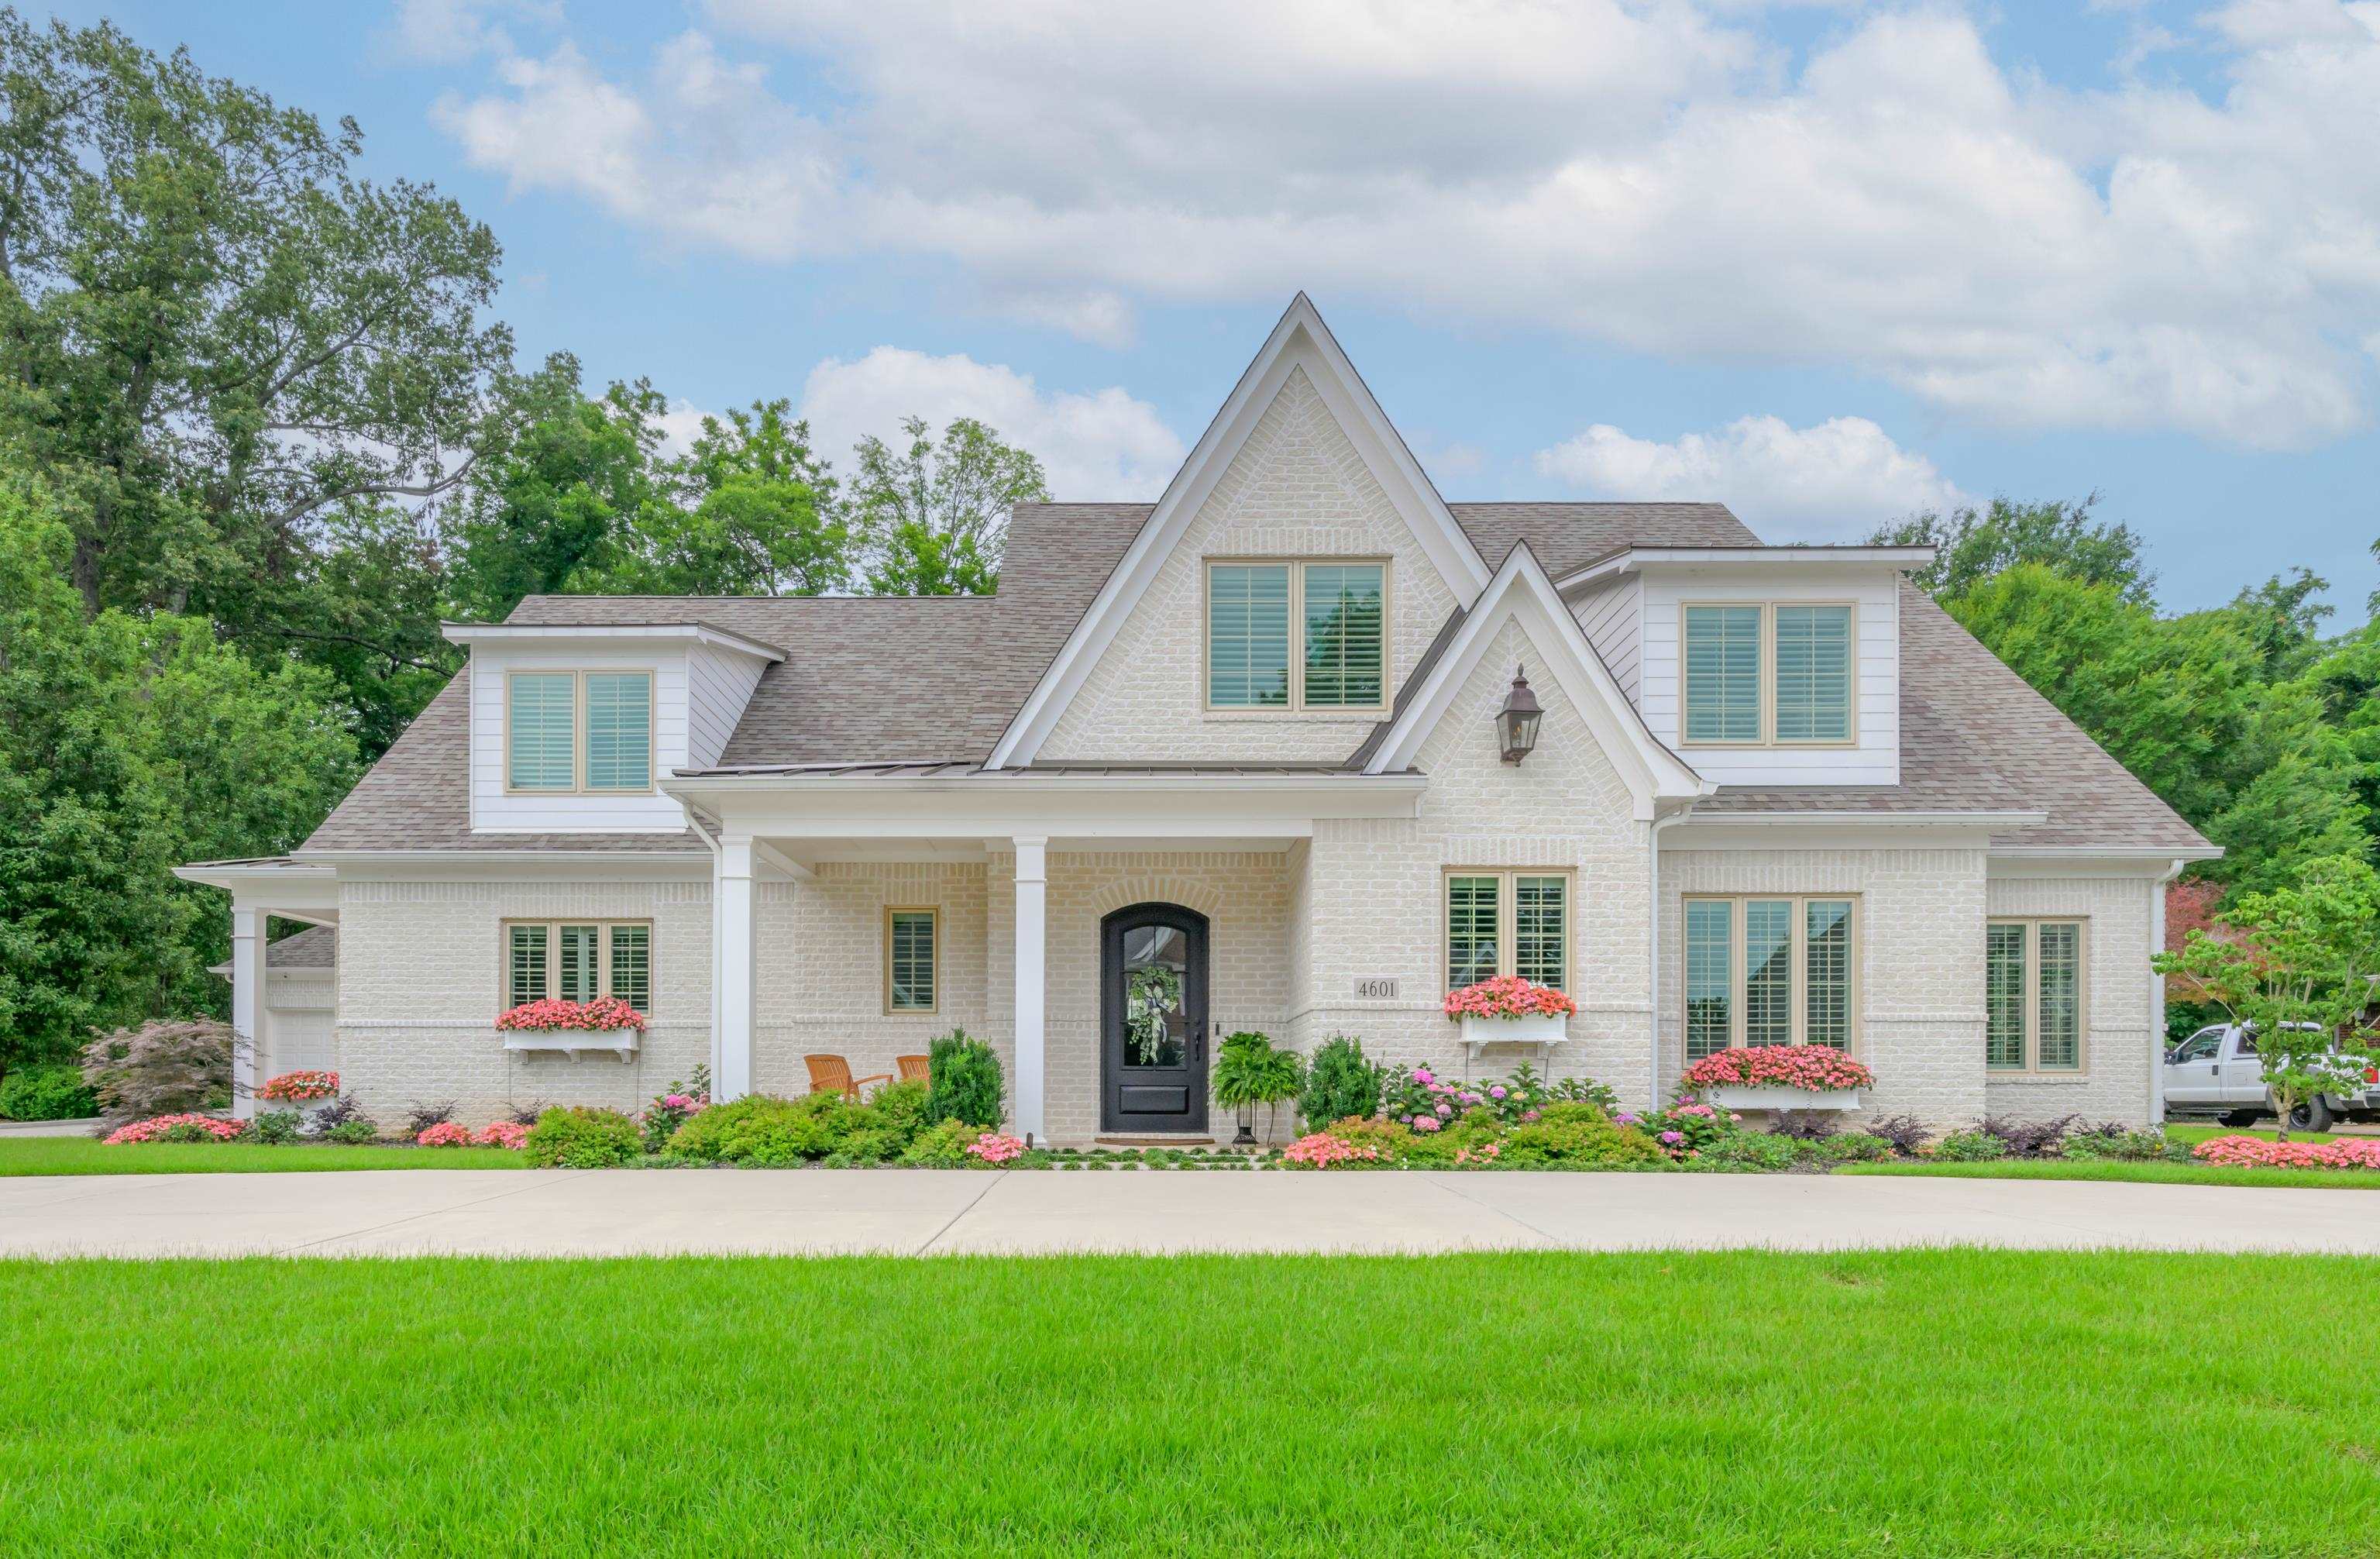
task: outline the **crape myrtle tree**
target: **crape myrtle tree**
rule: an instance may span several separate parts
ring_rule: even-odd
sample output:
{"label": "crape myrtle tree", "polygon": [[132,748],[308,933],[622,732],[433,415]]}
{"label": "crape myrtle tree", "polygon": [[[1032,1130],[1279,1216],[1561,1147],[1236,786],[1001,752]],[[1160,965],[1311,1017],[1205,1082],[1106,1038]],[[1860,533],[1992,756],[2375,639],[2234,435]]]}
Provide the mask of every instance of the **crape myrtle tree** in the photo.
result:
{"label": "crape myrtle tree", "polygon": [[2264,1077],[2279,1117],[2279,1139],[2287,1140],[2292,1113],[2323,1095],[2362,1091],[2366,1069],[2375,1064],[2368,1018],[2380,974],[2380,875],[2361,859],[2330,856],[2306,863],[2295,884],[2247,895],[2227,914],[2227,927],[2191,930],[2180,952],[2159,952],[2151,961],[2159,973],[2180,978],[2228,1012],[2233,1021],[2253,1026]]}

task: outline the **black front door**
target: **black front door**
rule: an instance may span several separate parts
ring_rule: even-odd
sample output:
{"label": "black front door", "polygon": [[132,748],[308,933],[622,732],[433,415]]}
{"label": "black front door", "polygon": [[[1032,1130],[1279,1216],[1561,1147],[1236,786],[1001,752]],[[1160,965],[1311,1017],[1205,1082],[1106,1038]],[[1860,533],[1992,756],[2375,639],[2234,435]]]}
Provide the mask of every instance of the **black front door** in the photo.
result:
{"label": "black front door", "polygon": [[1110,1132],[1204,1132],[1208,1126],[1208,922],[1205,917],[1177,906],[1145,903],[1114,912],[1102,920],[1102,1130]]}

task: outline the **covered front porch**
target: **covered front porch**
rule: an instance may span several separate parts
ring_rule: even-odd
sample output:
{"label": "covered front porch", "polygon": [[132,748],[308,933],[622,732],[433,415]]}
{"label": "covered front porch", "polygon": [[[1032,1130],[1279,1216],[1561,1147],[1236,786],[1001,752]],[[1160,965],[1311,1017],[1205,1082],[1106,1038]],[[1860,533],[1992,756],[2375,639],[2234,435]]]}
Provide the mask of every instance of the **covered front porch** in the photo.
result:
{"label": "covered front porch", "polygon": [[[820,773],[683,777],[671,782],[714,849],[714,1091],[800,1092],[800,1054],[821,1049],[847,1054],[856,1074],[889,1072],[893,1054],[919,1052],[932,1035],[965,1027],[999,1049],[1009,1080],[1012,1129],[1036,1142],[1070,1144],[1107,1135],[1208,1135],[1208,1067],[1220,1037],[1249,1029],[1292,1043],[1307,1000],[1309,956],[1303,908],[1310,842],[1320,816],[1411,817],[1422,786],[1418,775],[1106,771],[1095,773]],[[877,1003],[877,966],[891,956],[893,916],[937,911],[932,1010],[897,1011],[889,962]]]}
{"label": "covered front porch", "polygon": [[327,866],[302,864],[284,857],[192,863],[175,870],[177,878],[224,890],[231,898],[231,955],[228,964],[234,1036],[232,1113],[236,1118],[251,1118],[257,1112],[256,1087],[265,1078],[260,1068],[274,1053],[267,1001],[267,953],[270,922],[274,918],[334,928],[340,917],[335,870]]}

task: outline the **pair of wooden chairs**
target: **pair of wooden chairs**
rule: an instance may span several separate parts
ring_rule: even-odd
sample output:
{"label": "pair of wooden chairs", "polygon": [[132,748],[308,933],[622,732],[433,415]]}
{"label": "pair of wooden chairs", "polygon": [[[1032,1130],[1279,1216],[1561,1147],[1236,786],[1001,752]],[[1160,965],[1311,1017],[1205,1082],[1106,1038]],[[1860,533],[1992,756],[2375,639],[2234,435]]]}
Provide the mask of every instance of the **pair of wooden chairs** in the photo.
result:
{"label": "pair of wooden chairs", "polygon": [[[812,1091],[836,1091],[854,1101],[860,1100],[862,1089],[871,1084],[889,1084],[894,1080],[894,1075],[885,1074],[855,1078],[845,1056],[821,1054],[804,1056]],[[926,1080],[930,1074],[928,1055],[903,1055],[895,1058],[900,1081]]]}

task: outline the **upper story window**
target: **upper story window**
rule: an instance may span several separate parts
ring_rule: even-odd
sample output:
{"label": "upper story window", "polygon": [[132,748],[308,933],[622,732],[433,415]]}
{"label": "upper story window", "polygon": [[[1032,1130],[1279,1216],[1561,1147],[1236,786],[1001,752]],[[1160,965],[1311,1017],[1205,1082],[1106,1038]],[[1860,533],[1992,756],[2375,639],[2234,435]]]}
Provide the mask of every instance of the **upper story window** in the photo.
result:
{"label": "upper story window", "polygon": [[1707,603],[1682,606],[1682,740],[1690,745],[1848,745],[1855,740],[1854,607],[1847,603]]}
{"label": "upper story window", "polygon": [[1388,705],[1386,657],[1388,566],[1385,561],[1281,560],[1208,563],[1207,577],[1206,652],[1208,707],[1214,709],[1250,709],[1382,712]]}
{"label": "upper story window", "polygon": [[653,679],[650,672],[513,672],[506,680],[506,786],[509,790],[550,793],[650,791],[653,782]]}

